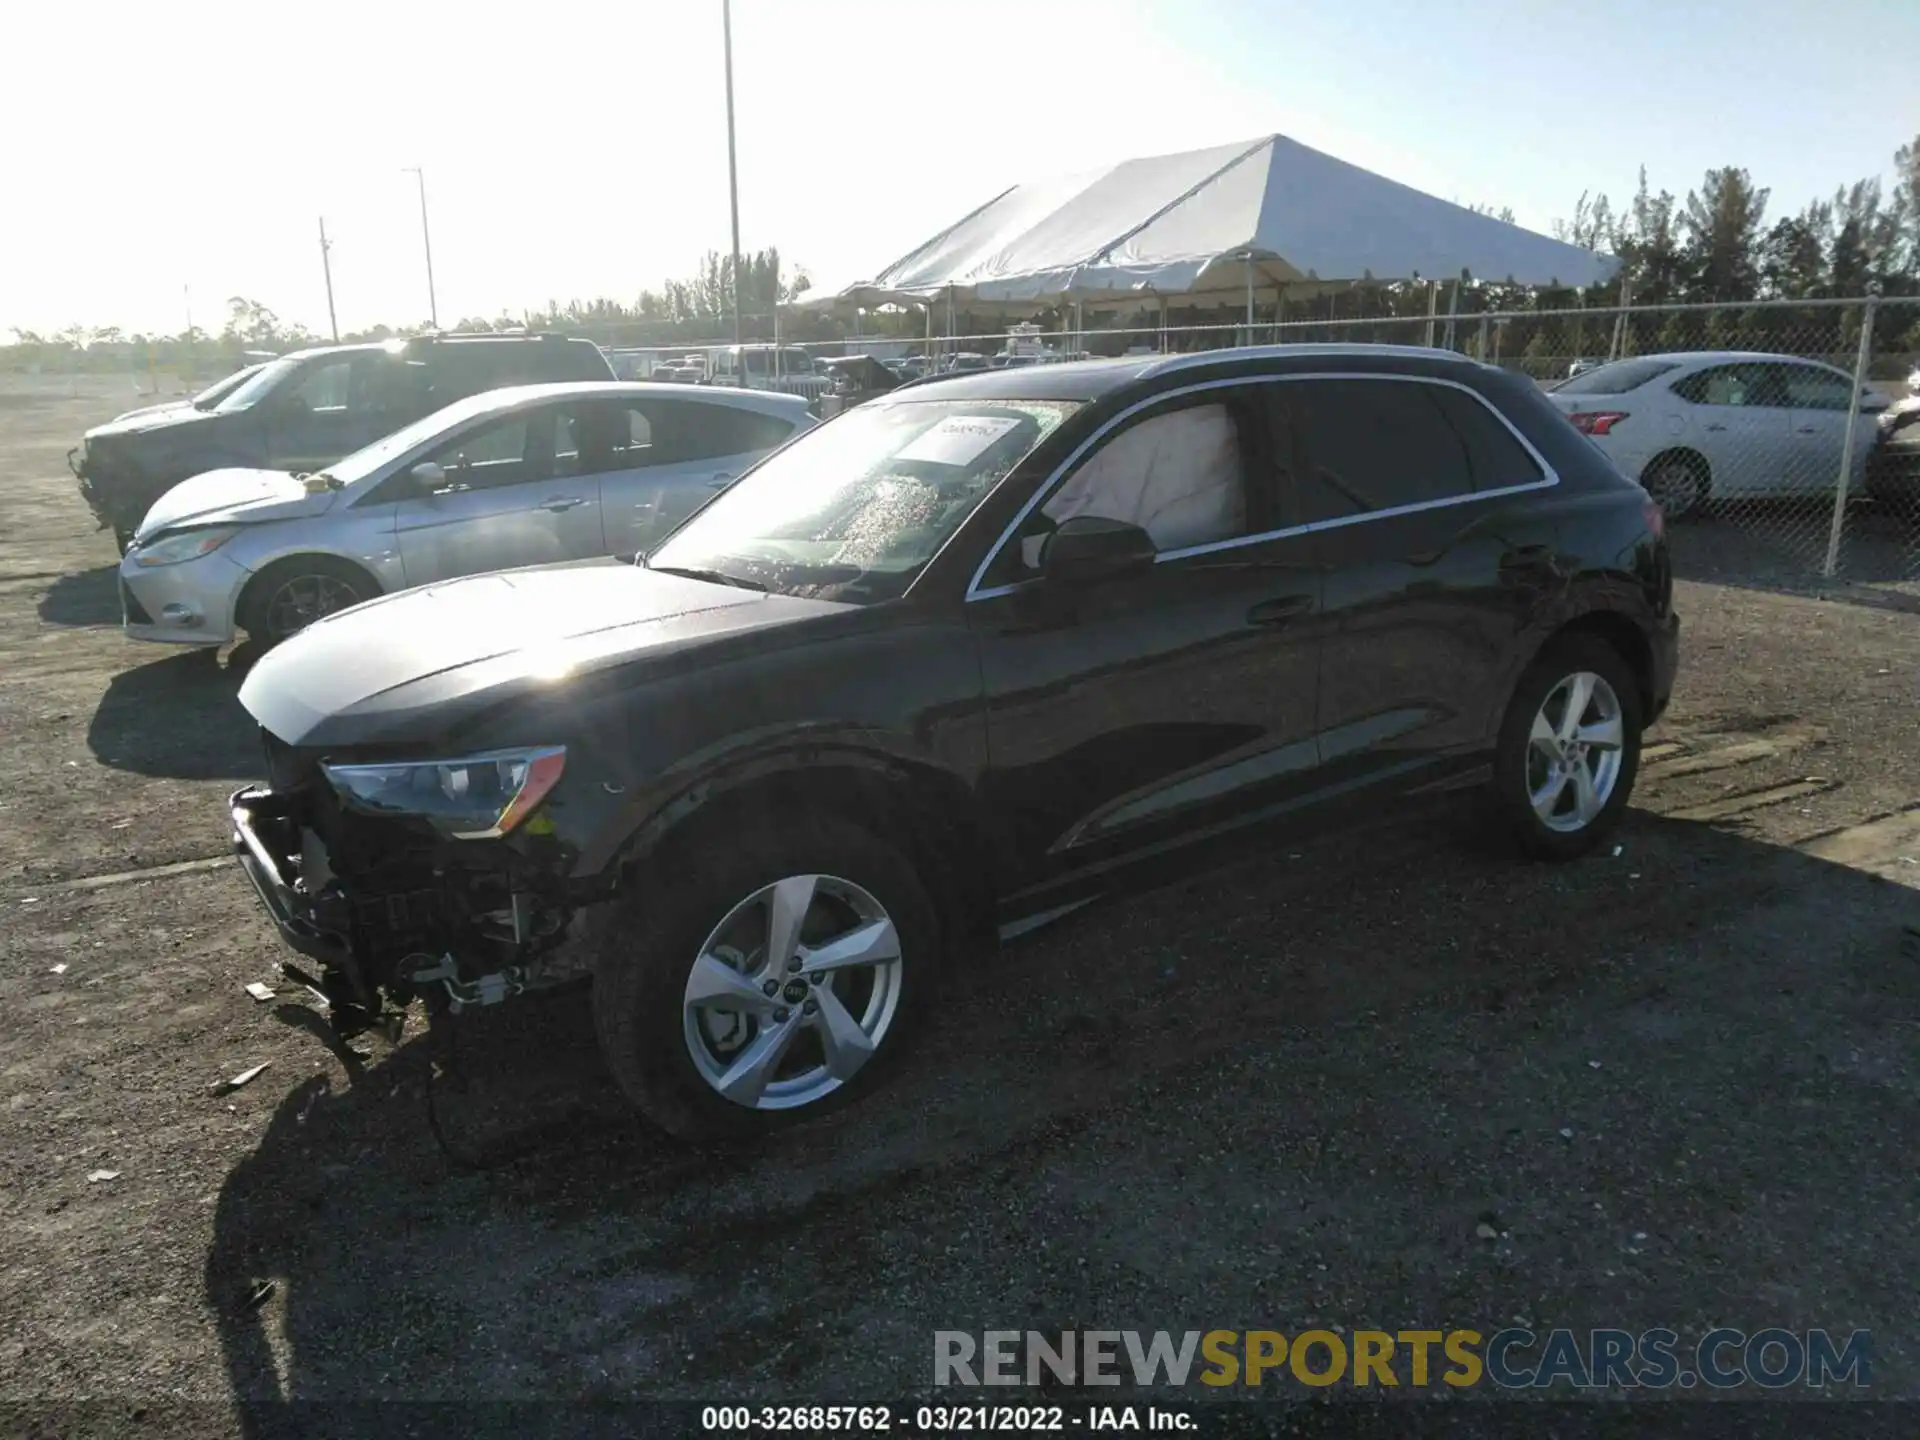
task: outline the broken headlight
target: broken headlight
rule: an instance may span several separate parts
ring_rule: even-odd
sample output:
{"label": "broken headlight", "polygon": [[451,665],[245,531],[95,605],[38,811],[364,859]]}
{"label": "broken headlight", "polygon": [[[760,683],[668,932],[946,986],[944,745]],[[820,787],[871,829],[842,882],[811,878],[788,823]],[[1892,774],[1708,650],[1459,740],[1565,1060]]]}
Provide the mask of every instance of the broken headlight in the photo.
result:
{"label": "broken headlight", "polygon": [[370,815],[424,819],[449,839],[478,839],[503,837],[529,816],[561,778],[566,758],[564,746],[495,751],[459,758],[368,764],[321,765],[322,772],[347,809]]}

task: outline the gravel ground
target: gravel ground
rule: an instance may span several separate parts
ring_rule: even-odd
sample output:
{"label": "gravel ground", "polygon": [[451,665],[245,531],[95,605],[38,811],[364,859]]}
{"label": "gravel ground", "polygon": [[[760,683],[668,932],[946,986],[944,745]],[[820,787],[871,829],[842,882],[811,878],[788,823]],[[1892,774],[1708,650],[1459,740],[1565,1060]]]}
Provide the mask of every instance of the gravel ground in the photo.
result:
{"label": "gravel ground", "polygon": [[[896,1398],[930,1383],[933,1329],[1477,1328],[1778,1326],[1875,1332],[1874,1393],[1918,1399],[1920,957],[1904,929],[1920,922],[1919,618],[1895,601],[1863,605],[1726,582],[1726,534],[1681,527],[1682,590],[1684,669],[1617,854],[1558,869],[1510,863],[1452,813],[1396,818],[1307,845],[1254,847],[1231,868],[1104,905],[980,958],[890,1088],[863,1106],[727,1157],[674,1148],[630,1122],[593,1052],[583,996],[567,993],[467,1019],[437,1072],[422,1034],[362,1056],[333,1045],[291,986],[261,1005],[241,987],[274,976],[279,950],[244,881],[219,856],[225,793],[252,774],[254,749],[227,658],[140,649],[118,635],[110,541],[93,530],[61,462],[65,447],[123,397],[0,380],[0,767],[0,1096],[0,1401],[220,1402],[191,1414],[200,1433],[253,1427],[236,1399]],[[230,1095],[209,1087],[259,1064],[270,1068]]]}

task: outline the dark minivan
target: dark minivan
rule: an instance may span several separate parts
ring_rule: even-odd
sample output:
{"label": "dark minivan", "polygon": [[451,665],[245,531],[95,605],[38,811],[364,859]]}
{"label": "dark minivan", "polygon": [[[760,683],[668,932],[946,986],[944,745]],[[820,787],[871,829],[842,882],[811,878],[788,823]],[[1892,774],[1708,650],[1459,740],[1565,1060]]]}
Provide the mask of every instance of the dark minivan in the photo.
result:
{"label": "dark minivan", "polygon": [[872,1085],[977,936],[1020,929],[1213,852],[1243,853],[1249,827],[1313,830],[1441,790],[1481,791],[1522,854],[1570,860],[1606,837],[1628,804],[1646,727],[1669,703],[1679,629],[1661,512],[1525,379],[1444,352],[1384,347],[1289,347],[985,371],[881,395],[776,450],[634,564],[522,570],[425,587],[326,618],[257,663],[239,696],[263,730],[269,781],[232,797],[236,852],[289,945],[318,961],[338,1018],[363,1024],[418,995],[440,1010],[493,1002],[591,969],[596,1026],[613,1075],[648,1116],[684,1134],[746,1133],[835,1104]]}
{"label": "dark minivan", "polygon": [[320,347],[269,360],[214,403],[133,413],[91,430],[68,458],[84,498],[103,528],[113,528],[122,553],[152,504],[180,481],[207,471],[231,467],[315,471],[456,400],[505,385],[615,378],[602,350],[587,340],[544,334],[444,334],[373,344]]}

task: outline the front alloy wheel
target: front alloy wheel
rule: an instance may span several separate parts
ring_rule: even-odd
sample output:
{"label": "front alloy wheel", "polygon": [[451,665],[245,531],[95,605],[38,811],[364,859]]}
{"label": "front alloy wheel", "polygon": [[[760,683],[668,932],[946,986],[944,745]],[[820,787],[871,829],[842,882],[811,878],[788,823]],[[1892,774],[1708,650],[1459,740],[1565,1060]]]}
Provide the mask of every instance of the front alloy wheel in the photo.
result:
{"label": "front alloy wheel", "polygon": [[649,1119],[674,1135],[703,1142],[748,1138],[850,1102],[879,1084],[903,1051],[939,968],[945,927],[916,869],[900,849],[842,816],[745,794],[659,840],[614,898],[585,912],[582,938],[592,954],[594,1022],[607,1064],[619,1086]]}
{"label": "front alloy wheel", "polygon": [[351,582],[339,575],[316,573],[291,576],[269,595],[264,610],[269,642],[276,643],[288,638],[324,617],[358,604],[362,599]]}
{"label": "front alloy wheel", "polygon": [[683,1001],[684,1042],[697,1073],[718,1095],[737,1105],[760,1110],[796,1109],[825,1098],[857,1074],[883,1044],[899,1006],[903,976],[899,932],[884,906],[863,887],[830,875],[801,874],[768,884],[736,904],[702,944],[688,974]]}

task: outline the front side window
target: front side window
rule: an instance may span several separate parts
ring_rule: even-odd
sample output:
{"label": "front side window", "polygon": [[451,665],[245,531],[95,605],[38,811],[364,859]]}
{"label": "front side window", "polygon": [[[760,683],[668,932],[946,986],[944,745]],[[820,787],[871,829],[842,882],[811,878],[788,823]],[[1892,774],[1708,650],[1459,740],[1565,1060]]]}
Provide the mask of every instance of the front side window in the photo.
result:
{"label": "front side window", "polygon": [[1785,376],[1781,367],[1759,364],[1734,364],[1707,368],[1674,382],[1671,388],[1675,394],[1692,403],[1720,407],[1783,407],[1788,403]]}
{"label": "front side window", "polygon": [[289,393],[288,402],[293,409],[311,413],[347,411],[351,381],[352,363],[348,358],[313,365],[303,375]]}
{"label": "front side window", "polygon": [[1101,444],[1044,503],[1040,511],[1051,528],[1078,517],[1091,516],[1134,524],[1147,532],[1160,552],[1176,551],[1244,535],[1248,510],[1240,437],[1234,414],[1225,403],[1189,406],[1153,416],[1125,428]]}
{"label": "front side window", "polygon": [[283,357],[264,364],[217,403],[213,408],[220,413],[232,413],[250,408],[285,385],[294,384],[306,367],[303,361],[290,357]]}
{"label": "front side window", "polygon": [[[544,452],[553,437],[552,418],[520,413],[475,428],[434,450],[427,458],[445,470],[445,488],[474,490],[499,488],[545,477],[551,472]],[[545,446],[534,443],[544,437]]]}
{"label": "front side window", "polygon": [[861,406],[812,431],[763,462],[701,511],[648,557],[649,568],[712,572],[777,592],[869,604],[901,595],[927,563],[1010,471],[1079,407],[1065,401],[900,401]]}

